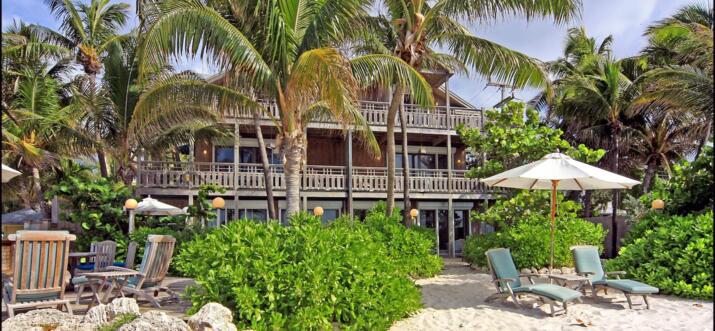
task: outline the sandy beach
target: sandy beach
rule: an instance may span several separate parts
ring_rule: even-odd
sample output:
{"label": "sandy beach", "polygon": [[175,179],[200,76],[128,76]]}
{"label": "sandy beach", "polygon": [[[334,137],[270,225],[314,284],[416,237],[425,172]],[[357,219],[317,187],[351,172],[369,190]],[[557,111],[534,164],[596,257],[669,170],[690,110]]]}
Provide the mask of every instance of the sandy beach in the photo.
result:
{"label": "sandy beach", "polygon": [[[543,305],[538,308],[528,308],[538,300],[526,297],[523,305],[527,308],[517,309],[512,301],[484,303],[484,299],[495,292],[488,274],[475,272],[465,263],[455,260],[448,260],[442,273],[437,277],[418,280],[417,284],[421,286],[424,308],[408,318],[397,322],[390,330],[396,331],[415,330],[580,330],[584,329],[601,330],[713,330],[713,303],[708,301],[682,299],[677,297],[657,295],[650,298],[651,310],[645,310],[645,306],[637,306],[632,310],[628,309],[624,296],[618,292],[609,292],[608,296],[599,295],[605,299],[596,301],[590,298],[583,299],[583,303],[570,306],[568,314],[552,317],[548,315],[548,305]],[[641,298],[635,298],[633,303],[641,303]]]}

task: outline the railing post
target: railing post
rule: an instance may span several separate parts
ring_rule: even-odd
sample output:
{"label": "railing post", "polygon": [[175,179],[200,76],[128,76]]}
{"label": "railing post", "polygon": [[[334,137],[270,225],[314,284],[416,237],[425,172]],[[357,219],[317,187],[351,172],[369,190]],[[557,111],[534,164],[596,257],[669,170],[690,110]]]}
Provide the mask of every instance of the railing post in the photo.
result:
{"label": "railing post", "polygon": [[234,193],[234,218],[238,219],[239,211],[239,194],[240,186],[239,187],[240,176],[239,170],[240,164],[240,129],[237,115],[234,119],[234,152],[233,173],[234,181],[233,185]]}
{"label": "railing post", "polygon": [[352,146],[352,129],[348,130],[346,139],[347,143],[346,170],[344,178],[347,191],[347,197],[346,201],[347,205],[346,208],[351,219],[353,219],[354,215],[353,205],[352,186],[352,170],[353,166],[352,161],[352,153],[353,155]]}
{"label": "railing post", "polygon": [[446,128],[447,130],[451,130],[453,125],[451,118],[452,118],[451,109],[451,104],[449,88],[449,76],[447,76],[447,78],[445,82],[445,87],[446,109]]}

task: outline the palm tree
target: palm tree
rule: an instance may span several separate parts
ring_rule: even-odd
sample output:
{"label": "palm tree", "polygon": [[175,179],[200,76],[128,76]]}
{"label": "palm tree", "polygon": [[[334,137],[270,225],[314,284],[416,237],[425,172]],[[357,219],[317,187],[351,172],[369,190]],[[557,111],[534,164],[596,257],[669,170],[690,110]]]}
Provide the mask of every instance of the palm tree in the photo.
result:
{"label": "palm tree", "polygon": [[[86,90],[91,93],[98,93],[99,89],[96,85],[96,78],[102,68],[102,60],[109,48],[126,37],[118,33],[126,22],[128,13],[129,5],[125,3],[112,3],[108,0],[92,0],[89,4],[76,2],[69,0],[45,0],[51,11],[60,22],[60,30],[64,37],[61,40],[62,44],[76,52],[76,60],[82,67],[84,72],[89,78]],[[101,141],[107,133],[104,126],[98,126],[104,119],[100,117],[90,120],[87,127],[94,132],[97,141]],[[100,146],[97,150],[97,157],[102,177],[108,177],[108,171],[104,148]],[[106,113],[101,108],[87,113],[100,116]]]}
{"label": "palm tree", "polygon": [[661,66],[646,74],[642,79],[649,86],[640,101],[645,103],[654,101],[697,114],[702,121],[694,124],[702,129],[696,155],[696,158],[712,134],[714,104],[713,93],[713,25],[715,21],[713,14],[713,8],[700,5],[687,5],[678,10],[676,14],[659,22],[648,28],[646,33],[649,37],[649,44],[643,51],[644,55],[652,62]]}
{"label": "palm tree", "polygon": [[[140,75],[154,67],[162,65],[170,58],[183,54],[197,55],[225,69],[227,76],[241,82],[240,88],[230,88],[209,84],[188,84],[177,82],[172,91],[193,96],[195,102],[189,105],[220,105],[223,112],[229,109],[249,115],[254,109],[264,110],[262,106],[240,91],[252,90],[258,95],[275,100],[279,113],[275,120],[278,133],[278,145],[284,155],[284,168],[286,179],[287,216],[299,211],[300,170],[304,162],[307,124],[316,119],[330,117],[336,119],[346,129],[351,125],[355,126],[358,134],[376,154],[379,147],[358,109],[357,94],[360,89],[378,84],[385,86],[397,81],[399,87],[410,90],[418,103],[428,107],[433,103],[430,86],[418,73],[398,58],[387,55],[368,55],[349,60],[335,48],[344,37],[353,22],[365,12],[367,3],[355,0],[315,1],[292,0],[279,2],[249,1],[239,3],[224,1],[199,2],[187,1],[166,1],[142,6],[144,12],[140,16],[146,19],[147,31],[139,53],[139,65]],[[178,93],[169,93],[161,100],[152,100],[164,105],[175,104],[173,98]],[[173,120],[181,121],[183,116],[178,116]]]}
{"label": "palm tree", "polygon": [[[501,1],[497,4],[491,1],[479,0],[442,0],[430,3],[424,0],[386,0],[387,15],[367,18],[365,33],[358,35],[365,41],[358,41],[359,48],[374,53],[391,54],[402,59],[412,67],[418,70],[431,69],[456,69],[467,68],[479,75],[520,87],[528,86],[545,87],[548,83],[548,77],[541,63],[534,59],[472,34],[458,19],[462,19],[470,23],[492,22],[504,17],[508,14],[522,15],[528,18],[537,17],[551,17],[557,23],[564,22],[575,16],[580,9],[581,1],[558,1],[542,0],[526,2],[522,1]],[[394,130],[396,115],[404,98],[405,88],[394,87],[387,118],[387,163],[388,173],[387,210],[394,209],[395,155],[395,145]]]}

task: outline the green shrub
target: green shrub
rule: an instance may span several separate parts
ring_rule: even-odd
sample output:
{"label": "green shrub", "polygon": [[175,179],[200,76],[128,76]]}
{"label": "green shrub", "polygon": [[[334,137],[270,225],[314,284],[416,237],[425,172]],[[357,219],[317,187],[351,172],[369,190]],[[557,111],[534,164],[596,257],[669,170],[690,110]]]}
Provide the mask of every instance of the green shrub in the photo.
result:
{"label": "green shrub", "polygon": [[394,212],[389,218],[385,213],[385,203],[379,203],[366,215],[364,222],[371,234],[373,239],[381,243],[386,247],[388,256],[407,274],[413,277],[432,277],[441,271],[443,264],[442,259],[434,253],[436,238],[434,231],[417,227],[408,228],[401,224],[402,217],[399,212]]}
{"label": "green shrub", "polygon": [[365,224],[342,219],[324,227],[317,218],[304,213],[293,216],[289,227],[272,222],[237,221],[210,232],[205,236],[185,244],[176,258],[177,268],[187,275],[196,279],[198,286],[186,291],[193,304],[192,312],[209,302],[218,302],[233,310],[235,321],[241,328],[266,329],[332,329],[338,327],[361,329],[386,329],[395,321],[420,308],[420,291],[388,255],[386,247],[372,237],[372,233]]}
{"label": "green shrub", "polygon": [[661,293],[696,298],[713,298],[713,212],[709,211],[703,214],[682,216],[672,216],[660,214],[650,214],[641,220],[632,227],[617,258],[608,261],[607,266],[608,270],[622,270],[627,272],[628,278],[640,280],[659,288]]}
{"label": "green shrub", "polygon": [[[144,252],[147,239],[149,235],[169,235],[177,239],[174,248],[174,255],[177,255],[182,245],[194,239],[195,236],[200,236],[211,229],[203,229],[199,226],[186,226],[180,230],[175,229],[171,227],[145,227],[141,226],[129,235],[131,241],[137,242],[137,249],[135,257],[135,264],[138,265],[143,257]],[[182,276],[183,274],[176,269],[176,264],[173,259],[168,272],[172,275]],[[129,243],[125,243],[123,248],[125,257],[126,254],[126,247]]]}
{"label": "green shrub", "polygon": [[[540,268],[549,266],[550,248],[550,221],[536,217],[523,220],[513,225],[507,225],[499,231],[488,234],[468,237],[465,243],[463,254],[466,261],[476,265],[483,266],[487,265],[485,253],[488,249],[502,247],[510,249],[515,263],[518,268]],[[597,246],[602,249],[605,234],[600,224],[594,224],[579,218],[565,219],[557,218],[554,239],[554,267],[568,266],[572,268],[574,262],[568,247],[581,244]]]}

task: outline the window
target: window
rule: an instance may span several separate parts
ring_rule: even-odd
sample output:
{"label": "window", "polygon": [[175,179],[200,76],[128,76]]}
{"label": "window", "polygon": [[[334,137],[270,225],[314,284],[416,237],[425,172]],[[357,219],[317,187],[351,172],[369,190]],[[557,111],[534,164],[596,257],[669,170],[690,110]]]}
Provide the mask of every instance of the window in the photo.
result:
{"label": "window", "polygon": [[[239,147],[240,159],[240,163],[262,163],[260,151],[258,147]],[[274,149],[267,149],[267,153],[269,160],[269,164],[282,164],[282,160],[279,154],[274,153]]]}
{"label": "window", "polygon": [[216,146],[214,150],[214,162],[231,163],[235,162],[234,161],[234,150],[232,146]]}
{"label": "window", "polygon": [[266,221],[267,219],[267,210],[265,209],[240,209],[239,212],[239,219],[245,219],[257,221]]}
{"label": "window", "polygon": [[[408,157],[410,161],[409,164],[411,169],[436,169],[436,159],[435,154],[409,154]],[[396,153],[396,168],[403,168],[403,158],[402,153]],[[446,169],[446,155],[444,155],[444,163]]]}

